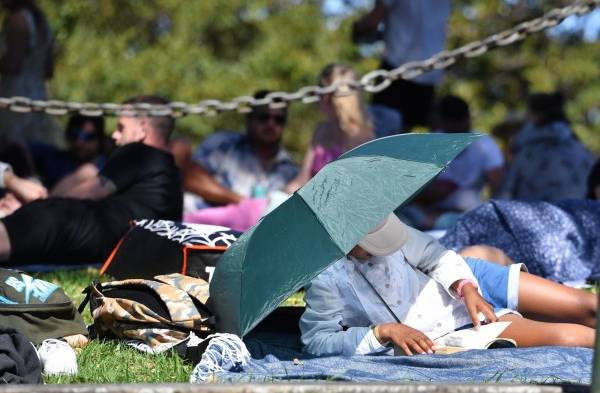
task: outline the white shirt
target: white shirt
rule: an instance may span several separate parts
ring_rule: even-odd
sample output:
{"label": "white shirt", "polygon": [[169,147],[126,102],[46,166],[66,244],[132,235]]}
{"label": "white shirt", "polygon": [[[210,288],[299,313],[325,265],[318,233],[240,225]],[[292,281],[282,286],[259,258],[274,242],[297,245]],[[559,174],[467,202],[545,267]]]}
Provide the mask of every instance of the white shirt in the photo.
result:
{"label": "white shirt", "polygon": [[[446,36],[446,27],[450,11],[450,5],[449,0],[383,0],[387,11],[386,14],[384,34],[385,50],[385,60],[392,65],[397,67],[406,62],[424,60],[443,50],[445,46]],[[442,77],[442,70],[432,71],[413,79],[417,82],[431,84],[440,84]]]}
{"label": "white shirt", "polygon": [[486,173],[492,170],[500,168],[504,166],[504,160],[502,152],[496,143],[490,136],[484,135],[470,145],[453,160],[443,172],[439,175],[438,179],[448,180],[458,185],[457,189],[440,202],[437,206],[447,209],[453,209],[464,211],[473,209],[481,204],[481,192],[486,182]]}
{"label": "white shirt", "polygon": [[436,338],[472,322],[462,300],[456,299],[450,288],[455,281],[462,279],[476,280],[463,258],[454,252],[446,249],[433,238],[409,227],[409,241],[400,251],[386,257],[373,257],[366,261],[343,258],[319,275],[308,287],[305,295],[306,309],[300,320],[301,337],[307,351],[316,355],[346,355],[383,353],[390,349],[377,342],[369,326],[396,321],[359,272],[360,270],[386,301],[396,316],[405,324],[421,331],[431,338]]}

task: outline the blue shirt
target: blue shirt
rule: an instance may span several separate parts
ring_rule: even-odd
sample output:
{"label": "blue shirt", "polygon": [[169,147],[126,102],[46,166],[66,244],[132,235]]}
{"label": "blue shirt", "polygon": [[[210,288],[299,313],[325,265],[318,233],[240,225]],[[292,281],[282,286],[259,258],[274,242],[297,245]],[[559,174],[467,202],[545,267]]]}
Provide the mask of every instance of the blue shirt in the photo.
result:
{"label": "blue shirt", "polygon": [[467,279],[477,282],[468,266],[460,255],[446,249],[430,236],[409,227],[409,241],[398,251],[388,256],[372,257],[367,261],[360,262],[352,258],[343,258],[335,263],[314,279],[308,287],[305,294],[306,309],[300,320],[301,338],[307,352],[319,356],[342,355],[363,355],[387,352],[387,347],[381,346],[368,326],[395,321],[393,317],[366,281],[371,282],[393,311],[405,324],[421,331],[432,338],[443,335],[471,322],[469,314],[461,300],[457,299],[450,288],[456,280]]}
{"label": "blue shirt", "polygon": [[587,193],[587,178],[595,161],[595,157],[575,136],[567,123],[558,121],[539,127],[529,124],[515,137],[514,148],[514,157],[504,180],[502,196],[511,199],[530,201],[539,200],[553,202],[565,199],[583,199]]}

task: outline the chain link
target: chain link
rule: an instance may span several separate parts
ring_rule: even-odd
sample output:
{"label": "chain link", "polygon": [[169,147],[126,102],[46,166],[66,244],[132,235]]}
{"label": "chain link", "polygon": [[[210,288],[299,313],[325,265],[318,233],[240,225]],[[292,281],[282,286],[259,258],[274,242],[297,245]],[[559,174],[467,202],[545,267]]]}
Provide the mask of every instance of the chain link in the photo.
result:
{"label": "chain link", "polygon": [[292,93],[280,91],[272,92],[262,99],[256,99],[250,96],[241,96],[227,102],[211,99],[192,104],[181,102],[171,102],[165,105],[100,103],[84,103],[53,100],[48,101],[32,100],[26,97],[0,97],[0,108],[20,113],[35,112],[42,112],[52,115],[65,115],[71,113],[78,113],[89,116],[133,116],[140,115],[181,117],[191,115],[213,116],[226,111],[235,111],[239,113],[247,113],[252,111],[254,107],[267,105],[272,108],[283,108],[296,101],[307,104],[319,101],[322,96],[331,94],[346,95],[357,89],[362,89],[371,93],[377,93],[389,87],[392,82],[400,78],[411,79],[431,70],[440,70],[451,66],[459,60],[478,57],[493,49],[510,45],[531,35],[555,26],[569,16],[586,14],[600,5],[600,0],[583,0],[562,8],[553,9],[541,17],[520,23],[512,28],[452,50],[443,51],[425,60],[406,63],[392,70],[376,69],[362,76],[359,82],[355,81],[345,80],[329,86],[305,86]]}

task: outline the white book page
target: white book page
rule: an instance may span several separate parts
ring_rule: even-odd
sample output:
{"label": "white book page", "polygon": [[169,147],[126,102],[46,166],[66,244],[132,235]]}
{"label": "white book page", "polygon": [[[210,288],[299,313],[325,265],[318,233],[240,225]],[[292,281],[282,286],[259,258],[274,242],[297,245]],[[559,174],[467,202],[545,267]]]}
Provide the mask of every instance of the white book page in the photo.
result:
{"label": "white book page", "polygon": [[459,347],[473,349],[484,349],[489,343],[495,339],[509,326],[511,322],[495,322],[479,326],[479,331],[472,328],[455,331],[447,334],[434,340],[437,347]]}

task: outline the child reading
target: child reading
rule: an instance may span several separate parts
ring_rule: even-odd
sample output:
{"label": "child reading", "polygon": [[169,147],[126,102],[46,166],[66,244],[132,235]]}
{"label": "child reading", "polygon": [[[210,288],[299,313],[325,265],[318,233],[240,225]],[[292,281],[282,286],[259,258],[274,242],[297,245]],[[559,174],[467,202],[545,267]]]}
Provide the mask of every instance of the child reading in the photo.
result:
{"label": "child reading", "polygon": [[306,310],[299,322],[306,351],[316,355],[392,354],[394,345],[408,355],[436,352],[433,339],[466,326],[479,327],[482,322],[511,321],[500,337],[514,340],[521,347],[552,345],[592,347],[594,343],[597,303],[596,295],[555,283],[527,273],[523,264],[503,266],[476,259],[464,258],[444,248],[435,239],[404,224],[391,213],[344,258],[338,261],[313,280],[305,294]]}

